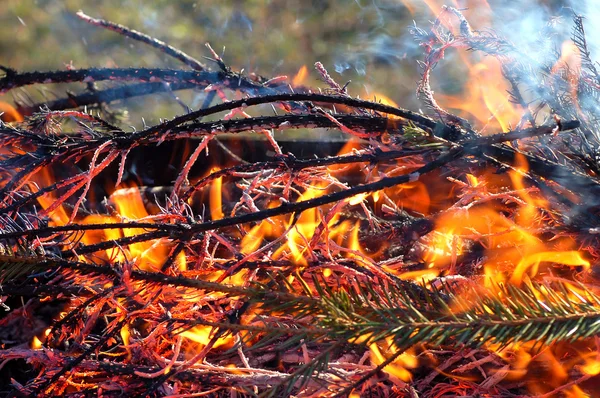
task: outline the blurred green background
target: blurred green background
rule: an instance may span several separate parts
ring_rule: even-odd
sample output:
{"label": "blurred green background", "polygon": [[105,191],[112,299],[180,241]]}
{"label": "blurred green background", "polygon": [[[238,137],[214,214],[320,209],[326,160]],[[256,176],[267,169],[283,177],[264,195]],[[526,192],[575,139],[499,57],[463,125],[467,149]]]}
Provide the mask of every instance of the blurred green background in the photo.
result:
{"label": "blurred green background", "polygon": [[[97,67],[186,67],[152,48],[101,28],[87,25],[73,14],[80,9],[91,16],[123,24],[160,39],[198,58],[210,55],[203,44],[208,41],[219,52],[225,47],[224,60],[235,70],[243,70],[266,76],[288,75],[291,79],[304,64],[310,72],[305,85],[324,87],[313,67],[316,61],[321,61],[340,85],[351,80],[350,93],[366,98],[375,93],[387,96],[405,108],[416,109],[420,108],[414,93],[419,74],[417,60],[422,58],[422,53],[407,31],[414,22],[427,29],[444,1],[434,0],[304,0],[300,1],[262,0],[147,1],[135,0],[116,1],[48,0],[0,0],[0,64],[22,71],[63,69],[71,62],[76,68]],[[465,13],[476,28],[494,28],[514,39],[533,43],[537,32],[552,16],[564,13],[565,1],[447,1],[451,5],[470,8]],[[468,76],[455,51],[451,51],[434,73],[434,89],[442,94],[460,95]],[[149,123],[182,111],[166,96],[152,99],[129,101],[127,105],[131,108],[130,123],[136,125],[142,115]],[[64,86],[47,86],[44,96],[51,99],[64,96]],[[181,98],[190,106],[198,106],[203,93],[184,93]],[[28,94],[34,97],[40,94],[28,89]]]}

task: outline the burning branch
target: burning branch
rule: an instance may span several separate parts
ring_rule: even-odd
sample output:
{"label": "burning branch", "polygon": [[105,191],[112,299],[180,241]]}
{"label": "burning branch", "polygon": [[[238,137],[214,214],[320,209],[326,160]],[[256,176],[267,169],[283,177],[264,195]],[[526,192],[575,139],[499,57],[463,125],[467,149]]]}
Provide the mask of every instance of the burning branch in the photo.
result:
{"label": "burning branch", "polygon": [[[0,320],[0,366],[7,370],[13,392],[24,395],[106,394],[153,395],[244,394],[250,396],[343,396],[355,393],[379,396],[401,393],[431,396],[460,388],[473,393],[523,394],[523,384],[508,383],[525,375],[539,350],[555,362],[568,359],[584,370],[543,391],[564,391],[597,375],[598,359],[575,355],[571,343],[599,355],[591,339],[600,329],[600,299],[594,268],[600,252],[595,229],[600,185],[591,152],[598,129],[581,94],[572,88],[566,101],[564,83],[573,81],[573,71],[562,65],[563,75],[544,71],[545,84],[535,89],[539,103],[535,108],[524,99],[517,48],[492,32],[475,32],[460,11],[447,6],[442,13],[458,20],[458,33],[448,32],[438,17],[430,32],[415,27],[412,31],[427,51],[419,92],[440,120],[394,106],[353,98],[350,85],[339,86],[320,62],[314,65],[329,88],[318,94],[305,87],[290,87],[283,76],[271,79],[235,72],[209,45],[215,72],[194,58],[158,40],[124,26],[78,13],[78,18],[150,45],[188,65],[192,70],[149,68],[90,69],[21,73],[5,67],[0,89],[3,93],[22,86],[59,83],[87,83],[90,92],[18,109],[29,116],[24,123],[3,124],[0,129],[0,306],[10,313]],[[430,86],[430,71],[450,48],[478,50],[497,58],[512,87],[512,96],[523,108],[518,128],[488,133],[438,105]],[[131,133],[117,123],[78,109],[90,104],[105,105],[119,99],[192,88],[209,92],[201,108]],[[344,147],[331,142],[309,143],[310,153],[278,143],[274,133],[290,129],[321,130],[344,134]],[[574,41],[587,71],[578,83],[597,80],[580,19],[575,19]],[[16,375],[17,360],[24,360],[37,377]],[[147,158],[168,172],[164,178],[146,171]],[[96,88],[92,82],[137,82],[118,87]],[[11,331],[15,324],[32,332],[19,336]],[[265,104],[280,113],[264,115]],[[546,105],[553,108],[539,123]]]}

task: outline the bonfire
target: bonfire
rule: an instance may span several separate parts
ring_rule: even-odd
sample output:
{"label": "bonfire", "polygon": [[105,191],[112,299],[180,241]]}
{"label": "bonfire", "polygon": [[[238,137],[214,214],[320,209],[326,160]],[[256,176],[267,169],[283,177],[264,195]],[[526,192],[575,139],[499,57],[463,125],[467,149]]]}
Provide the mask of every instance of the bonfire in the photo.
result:
{"label": "bonfire", "polygon": [[[87,90],[41,103],[5,104],[0,144],[0,389],[11,396],[329,397],[596,396],[600,365],[600,275],[596,266],[600,258],[598,197],[600,193],[600,73],[588,49],[582,16],[572,16],[572,36],[542,64],[516,44],[489,30],[475,31],[459,9],[445,6],[430,26],[409,28],[422,51],[421,78],[415,88],[423,110],[410,112],[385,98],[366,100],[354,96],[352,84],[337,81],[320,62],[290,78],[237,71],[207,43],[205,62],[131,28],[78,12],[79,19],[149,45],[182,62],[182,68],[97,68],[23,73],[3,65],[0,92],[58,83],[83,83]],[[469,66],[476,91],[482,79],[498,83],[482,93],[487,108],[474,108],[468,95],[461,102],[439,99],[432,89],[433,69],[449,51],[483,53],[481,63]],[[204,91],[206,99],[196,108],[134,132],[116,116],[121,100],[191,89]],[[296,129],[344,136],[343,140],[278,142],[275,132]],[[321,87],[307,87],[304,77],[312,73],[320,79]]]}

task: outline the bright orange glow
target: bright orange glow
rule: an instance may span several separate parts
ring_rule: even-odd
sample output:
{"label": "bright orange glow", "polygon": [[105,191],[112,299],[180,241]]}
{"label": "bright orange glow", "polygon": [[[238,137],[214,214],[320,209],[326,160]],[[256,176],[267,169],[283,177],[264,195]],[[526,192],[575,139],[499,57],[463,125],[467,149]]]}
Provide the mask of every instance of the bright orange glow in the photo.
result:
{"label": "bright orange glow", "polygon": [[[418,367],[418,361],[413,349],[410,349],[403,353],[391,363],[382,369],[383,371],[403,382],[409,382],[412,378],[412,373],[408,370]],[[370,357],[373,364],[377,366],[383,363],[387,359],[385,354],[389,355],[393,354],[397,349],[389,339],[381,343],[374,343],[369,346],[370,352]]]}
{"label": "bright orange glow", "polygon": [[[210,187],[210,211],[212,220],[218,220],[224,217],[222,202],[222,176],[213,181]],[[219,168],[214,168],[210,171],[213,173],[219,170]]]}
{"label": "bright orange glow", "polygon": [[[561,344],[541,349],[535,341],[513,344],[501,349],[497,346],[488,345],[488,349],[493,350],[509,364],[508,372],[504,378],[505,381],[513,381],[524,380],[530,393],[535,396],[548,394],[558,388],[562,389],[570,377],[568,369],[577,368],[585,375],[594,376],[600,373],[600,367],[596,352],[585,352],[566,360],[564,350],[566,346]],[[582,397],[590,397],[575,385],[562,390],[560,394],[554,394],[551,396]]]}
{"label": "bright orange glow", "polygon": [[580,52],[576,45],[570,40],[566,40],[562,43],[561,50],[561,55],[559,59],[551,69],[551,73],[554,74],[559,73],[563,69],[567,67],[578,69],[581,65],[581,61]]}
{"label": "bright orange glow", "polygon": [[467,173],[466,176],[468,182],[471,187],[476,187],[479,185],[479,181],[477,177],[471,174]]}
{"label": "bright orange glow", "polygon": [[[575,242],[567,238],[557,238],[549,242],[543,242],[536,234],[535,230],[545,224],[544,217],[550,216],[546,211],[549,205],[540,195],[530,189],[523,179],[529,169],[524,157],[516,156],[514,168],[508,174],[514,192],[520,201],[516,206],[512,216],[506,216],[497,210],[500,204],[488,200],[477,206],[472,206],[468,210],[460,209],[446,211],[437,218],[435,230],[426,237],[427,247],[421,259],[432,267],[429,271],[447,269],[453,266],[464,250],[466,242],[472,240],[478,241],[485,249],[483,268],[487,278],[485,283],[488,288],[494,289],[495,283],[509,281],[517,286],[522,283],[527,275],[532,277],[542,272],[546,274],[549,265],[555,264],[588,269],[590,264],[575,247]],[[481,190],[481,195],[495,188],[493,177],[466,175],[468,189]]]}
{"label": "bright orange glow", "polygon": [[[131,332],[130,327],[127,323],[121,328],[120,333],[120,335],[122,339],[123,343],[124,346],[127,351],[127,354],[130,359],[132,354],[130,347],[129,348],[130,342]],[[118,311],[121,312],[121,310]]]}
{"label": "bright orange glow", "polygon": [[585,374],[593,376],[600,374],[600,360],[595,358],[589,358],[591,359],[587,359],[585,364],[580,367],[581,371]]}
{"label": "bright orange glow", "polygon": [[446,231],[436,231],[432,239],[429,243],[427,252],[424,256],[424,260],[428,263],[437,267],[440,267],[446,265],[458,256],[462,254],[463,248],[463,241],[459,236],[454,234],[452,230]]}
{"label": "bright orange glow", "polygon": [[[485,169],[469,155],[400,184],[374,192],[361,193],[335,203],[225,228],[192,228],[190,233],[125,245],[77,257],[81,261],[111,263],[123,270],[121,280],[100,275],[101,284],[127,289],[128,295],[105,296],[108,303],[116,302],[118,318],[130,315],[124,312],[152,311],[155,321],[166,312],[173,322],[150,331],[152,320],[139,327],[133,320],[119,330],[123,346],[114,355],[136,357],[138,348],[159,347],[148,359],[158,365],[166,360],[173,344],[160,328],[176,334],[177,347],[168,366],[159,368],[166,374],[181,365],[181,359],[208,354],[209,348],[232,349],[240,335],[245,337],[234,362],[247,364],[244,351],[250,341],[259,341],[280,314],[268,314],[269,304],[245,306],[236,325],[249,325],[248,317],[264,328],[228,332],[215,339],[217,330],[246,300],[245,296],[277,271],[292,287],[278,298],[304,294],[326,302],[312,278],[316,275],[333,284],[330,289],[349,292],[374,275],[382,290],[389,281],[408,280],[425,285],[424,289],[452,289],[454,280],[460,289],[459,300],[444,302],[444,319],[466,310],[484,295],[502,292],[501,299],[508,299],[498,283],[530,286],[533,281],[564,281],[566,294],[576,300],[587,294],[577,283],[580,271],[592,268],[582,248],[589,249],[562,229],[555,236],[551,227],[561,223],[555,207],[530,180],[527,158],[517,152],[512,166]],[[190,216],[207,203],[211,221],[279,206],[294,202],[303,202],[388,177],[407,175],[431,161],[433,154],[446,151],[453,143],[440,144],[414,127],[418,150],[413,151],[408,121],[388,114],[387,129],[375,140],[348,138],[338,155],[405,149],[406,157],[311,168],[277,166],[266,170],[235,168],[235,172],[209,181],[187,202],[188,208],[169,207],[163,214],[153,211],[140,187],[121,184],[107,199],[108,215],[96,214],[100,206],[72,217],[72,199],[54,208],[59,198],[52,192],[37,198],[42,208],[49,211],[50,225],[83,224],[113,224],[122,222],[173,223],[188,217],[196,224],[208,219]],[[587,345],[565,352],[553,345],[540,351],[538,342],[521,342],[500,347],[491,333],[479,341],[493,356],[479,347],[465,360],[436,369],[438,382],[477,381],[484,379],[518,383],[535,395],[545,394],[567,383],[575,375],[600,376],[600,356]],[[523,111],[509,101],[501,64],[492,56],[476,58],[462,48],[455,49],[468,70],[463,91],[456,96],[435,94],[442,106],[475,122],[477,131],[506,132],[519,124]],[[404,388],[413,378],[413,371],[421,377],[425,368],[435,368],[439,356],[426,363],[413,346],[383,368],[392,384]],[[380,340],[374,332],[350,339],[352,344],[368,344],[368,351],[359,364],[345,364],[352,371],[383,364],[398,351],[391,338]],[[145,234],[154,228],[99,228],[65,237],[66,249],[76,240],[86,246]],[[578,82],[566,68],[581,67],[578,49],[567,41],[551,73],[565,77],[575,99]],[[167,270],[168,276],[187,278],[186,284],[170,283],[166,276],[160,282],[144,282],[128,269],[162,272],[167,259],[173,262]],[[306,357],[315,353],[314,344],[295,353],[282,351],[273,357],[281,371],[295,371],[289,360],[300,353]],[[477,24],[489,25],[490,8],[485,0],[475,0],[480,13],[467,9],[464,15],[483,15]],[[203,365],[233,369],[231,373],[249,375],[249,369],[239,370],[219,359],[202,365],[201,361],[183,365],[180,369]],[[57,178],[45,167],[31,179],[42,188],[55,183]],[[428,6],[437,17],[444,3],[462,8],[457,0],[422,0],[417,4]],[[310,70],[303,65],[290,82],[293,87],[304,85]],[[368,99],[397,107],[395,100],[369,89]],[[199,319],[205,323],[182,332],[182,316]],[[456,15],[446,12],[440,23],[456,33]],[[573,385],[560,391],[567,396],[584,396],[580,387]],[[368,114],[354,108],[335,105],[336,113]],[[172,253],[178,237],[184,236],[185,252]],[[483,314],[496,316],[497,306],[480,304]],[[413,14],[418,0],[400,0]],[[44,338],[33,337],[31,348],[42,349]],[[212,166],[205,176],[236,162]],[[541,287],[535,293],[540,301],[548,291]],[[138,310],[129,304],[134,299],[145,306]],[[470,369],[462,375],[452,369],[458,366]],[[208,281],[225,285],[211,291]],[[179,355],[183,338],[188,349]],[[247,294],[231,286],[247,287]],[[333,110],[331,103],[318,105]],[[243,189],[243,198],[233,198]],[[303,326],[312,321],[307,314]],[[543,376],[531,375],[540,369]]]}
{"label": "bright orange glow", "polygon": [[[42,341],[36,336],[34,336],[32,340],[30,345],[32,349],[41,349],[43,345]],[[51,328],[46,328],[44,331],[44,337],[47,337],[49,334],[51,330]]]}
{"label": "bright orange glow", "polygon": [[[444,5],[451,6],[457,9],[460,9],[471,25],[473,29],[479,29],[491,26],[491,22],[492,10],[489,4],[486,0],[473,0],[468,3],[468,8],[465,8],[465,2],[454,0],[401,0],[403,4],[409,3],[414,6],[416,5],[425,4],[435,18],[440,14]],[[450,30],[454,27],[452,19],[455,16],[445,15],[441,19],[442,24],[446,29]]]}
{"label": "bright orange glow", "polygon": [[187,270],[187,262],[186,257],[183,251],[176,256],[175,263],[177,270],[178,270],[182,272],[186,270]]}
{"label": "bright orange glow", "polygon": [[37,336],[34,336],[32,341],[31,344],[31,348],[34,349],[41,349],[43,344],[42,343]]}
{"label": "bright orange glow", "polygon": [[461,111],[463,116],[478,122],[482,126],[489,126],[493,128],[499,128],[503,131],[508,131],[519,122],[522,111],[519,107],[509,101],[508,92],[509,87],[502,75],[501,65],[498,60],[492,57],[485,57],[473,66],[467,59],[463,59],[469,72],[464,92],[456,96],[449,96],[436,93],[436,97],[442,107]]}
{"label": "bright orange glow", "polygon": [[[290,254],[293,262],[299,265],[307,265],[307,244],[311,239],[316,229],[320,222],[317,209],[313,208],[303,212],[298,218],[296,223],[289,231],[286,236],[286,240],[287,244],[281,246],[273,255],[273,259],[278,259],[286,252]],[[298,201],[303,201],[312,199],[321,196],[325,193],[323,189],[315,188],[309,188],[301,195]],[[293,217],[286,227],[287,229],[292,225]]]}
{"label": "bright orange glow", "polygon": [[14,106],[6,102],[0,101],[0,106],[1,120],[8,123],[13,122],[23,122],[25,117],[18,112]]}
{"label": "bright orange glow", "polygon": [[533,357],[529,351],[531,348],[529,343],[517,343],[519,344],[514,344],[501,350],[497,347],[490,345],[489,348],[496,352],[502,358],[510,364],[510,368],[506,377],[507,380],[521,380],[527,373],[528,369]]}
{"label": "bright orange glow", "polygon": [[[45,167],[40,170],[35,176],[34,180],[40,188],[49,186],[55,183],[56,181],[49,168]],[[61,205],[49,214],[51,221],[50,225],[66,225],[69,221],[69,216],[63,206]],[[41,207],[45,210],[54,204],[57,198],[52,191],[41,196],[37,200]]]}
{"label": "bright orange glow", "polygon": [[[128,250],[131,259],[137,259],[136,263],[141,269],[150,271],[160,269],[160,268],[168,256],[170,248],[169,246],[159,241],[149,241],[129,245]],[[118,212],[120,216],[128,220],[138,220],[143,219],[149,216],[143,202],[139,189],[136,186],[128,189],[120,189],[114,192],[110,198],[115,204]],[[145,230],[136,228],[123,229],[123,236],[128,237],[145,233]]]}
{"label": "bright orange glow", "polygon": [[[81,240],[85,244],[93,244],[99,242],[118,239],[122,237],[122,231],[118,229],[105,229],[103,230],[93,230],[85,232]],[[92,214],[85,217],[82,223],[85,224],[93,224],[114,223],[119,221],[117,217]],[[106,249],[106,258],[115,261],[124,262],[126,258],[123,251],[116,248]]]}
{"label": "bright orange glow", "polygon": [[[568,374],[564,367],[551,350],[545,349],[538,354],[536,359],[538,363],[543,363],[548,370],[549,376],[547,381],[550,386],[554,385],[559,386],[563,384],[568,378]],[[540,395],[547,392],[548,386],[533,380],[528,383],[529,390],[535,394]]]}
{"label": "bright orange glow", "polygon": [[[431,200],[428,188],[423,182],[417,181],[394,186],[383,191],[390,197],[395,199],[396,205],[400,208],[409,209],[421,214],[427,215],[430,211]],[[406,173],[407,169],[402,169],[397,171],[398,174],[402,174]],[[395,176],[397,172],[390,172],[388,176]]]}
{"label": "bright orange glow", "polygon": [[[398,107],[398,104],[393,100],[389,97],[379,92],[375,92],[370,95],[368,99],[369,100],[393,107]],[[401,119],[399,116],[387,114],[383,114],[386,116],[391,119]]]}
{"label": "bright orange glow", "polygon": [[428,283],[438,277],[440,273],[440,271],[434,268],[430,269],[404,272],[398,275],[401,279],[406,280],[412,280],[418,283]]}
{"label": "bright orange glow", "polygon": [[306,65],[303,65],[298,71],[296,75],[294,77],[292,81],[292,86],[295,87],[302,85],[308,75],[308,69]]}
{"label": "bright orange glow", "polygon": [[540,209],[548,209],[548,204],[546,200],[539,196],[533,196],[527,192],[524,182],[524,177],[529,169],[526,158],[517,152],[515,159],[514,170],[509,171],[509,175],[514,189],[519,190],[519,196],[526,202],[526,206],[522,206],[521,210],[518,214],[517,219],[520,225],[531,225],[539,215]]}
{"label": "bright orange glow", "polygon": [[[350,138],[344,145],[340,150],[338,153],[338,156],[350,154],[355,150],[360,149],[362,146],[359,139],[354,138]],[[340,165],[339,167],[340,169],[344,166]],[[332,169],[335,170],[335,168]]]}

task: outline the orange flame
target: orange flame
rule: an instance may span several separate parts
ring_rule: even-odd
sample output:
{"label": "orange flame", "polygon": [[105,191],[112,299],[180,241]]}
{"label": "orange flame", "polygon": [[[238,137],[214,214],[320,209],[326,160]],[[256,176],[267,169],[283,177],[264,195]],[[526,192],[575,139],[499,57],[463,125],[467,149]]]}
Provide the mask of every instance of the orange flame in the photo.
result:
{"label": "orange flame", "polygon": [[0,101],[0,106],[1,120],[8,123],[13,122],[23,122],[25,117],[18,112],[14,106],[6,102]]}
{"label": "orange flame", "polygon": [[[212,220],[218,220],[224,217],[222,202],[222,177],[219,177],[211,184],[210,189],[210,212]],[[219,170],[219,168],[212,168],[211,173]]]}
{"label": "orange flame", "polygon": [[[41,349],[43,345],[43,342],[36,336],[34,336],[31,342],[31,348],[34,349]],[[51,328],[49,327],[45,329],[43,333],[44,339],[50,334]]]}
{"label": "orange flame", "polygon": [[[425,238],[428,246],[423,255],[423,260],[434,270],[443,270],[454,264],[468,242],[477,241],[485,248],[483,268],[487,277],[486,282],[488,288],[494,288],[496,282],[503,282],[509,280],[511,284],[520,285],[527,276],[532,277],[546,270],[542,265],[558,264],[588,269],[590,264],[579,251],[575,250],[575,243],[569,238],[556,238],[551,242],[544,242],[536,235],[536,229],[544,226],[544,218],[549,216],[547,202],[526,185],[524,181],[528,166],[524,157],[516,156],[514,169],[508,173],[514,190],[513,195],[519,202],[512,211],[512,216],[506,216],[498,211],[501,204],[494,201],[484,201],[479,205],[448,210],[438,217],[435,230]],[[485,175],[478,177],[472,175],[467,177],[469,189],[484,197],[489,190],[498,190],[496,194],[502,197],[504,181],[498,182],[498,188],[494,187],[493,177]]]}
{"label": "orange flame", "polygon": [[302,85],[308,75],[308,69],[306,65],[303,65],[298,71],[294,77],[292,81],[292,86],[295,87]]}
{"label": "orange flame", "polygon": [[[51,225],[66,225],[69,221],[69,216],[63,206],[61,205],[49,214],[51,221]],[[49,168],[42,168],[35,176],[34,181],[41,187],[52,185],[56,180]],[[45,210],[49,208],[53,205],[57,198],[52,191],[41,196],[37,200],[41,207]]]}
{"label": "orange flame", "polygon": [[[142,270],[158,270],[162,265],[168,256],[170,248],[159,240],[154,241],[142,242],[133,244],[128,247],[128,252],[132,259],[137,259],[136,263]],[[149,216],[142,199],[140,191],[136,186],[128,189],[120,189],[114,192],[110,198],[115,204],[118,212],[121,217],[131,220],[140,220]],[[136,228],[123,229],[123,236],[129,237],[145,233],[145,230]]]}
{"label": "orange flame", "polygon": [[[146,209],[140,191],[136,186],[125,188],[115,191],[109,198],[114,205],[118,214],[113,216],[94,214],[86,216],[81,222],[85,224],[108,224],[123,221],[143,221],[152,222],[151,217]],[[133,261],[141,269],[150,271],[159,269],[168,257],[172,245],[166,244],[161,240],[151,240],[130,245],[126,248],[114,248],[105,250],[105,260],[124,262],[128,260]],[[133,228],[109,229],[85,231],[82,237],[73,237],[73,239],[81,238],[81,242],[88,245],[110,240],[114,240],[124,237],[130,237],[145,233],[145,229]],[[70,217],[64,206],[60,205],[50,212],[51,225],[65,225],[69,223]],[[53,183],[54,178],[48,168],[44,168],[34,176],[39,186],[46,186]],[[53,193],[47,193],[37,199],[43,209],[47,209],[55,203],[56,199]],[[175,266],[180,270],[186,270],[185,254],[181,253],[175,259]]]}
{"label": "orange flame", "polygon": [[509,101],[507,92],[509,88],[502,75],[501,65],[497,59],[490,57],[485,57],[482,61],[472,65],[466,58],[462,59],[469,71],[469,76],[463,93],[457,96],[440,95],[436,93],[436,99],[438,99],[441,106],[461,111],[462,115],[471,120],[476,120],[482,126],[489,126],[500,129],[505,132],[510,130],[511,126],[519,122],[522,112],[520,108]]}

